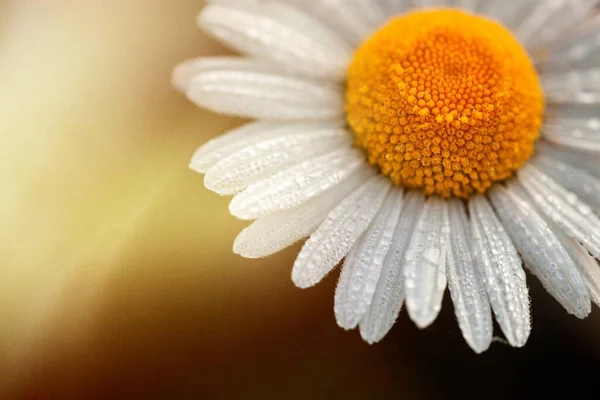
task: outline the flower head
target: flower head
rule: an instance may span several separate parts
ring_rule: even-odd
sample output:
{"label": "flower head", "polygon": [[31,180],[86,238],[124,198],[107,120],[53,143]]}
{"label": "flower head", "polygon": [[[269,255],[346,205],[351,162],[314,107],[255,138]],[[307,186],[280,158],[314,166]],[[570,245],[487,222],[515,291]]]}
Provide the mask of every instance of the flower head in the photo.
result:
{"label": "flower head", "polygon": [[483,17],[452,10],[429,10],[412,12],[394,18],[358,48],[349,69],[346,94],[346,113],[348,122],[355,135],[358,147],[364,148],[371,163],[376,165],[398,185],[413,189],[424,189],[426,194],[467,197],[474,192],[483,192],[497,182],[508,178],[530,157],[542,123],[543,97],[538,76],[526,51],[504,27]]}
{"label": "flower head", "polygon": [[488,348],[492,338],[492,312],[510,344],[524,346],[530,333],[530,303],[524,265],[570,313],[582,319],[590,313],[592,301],[600,304],[600,165],[594,154],[600,151],[598,60],[594,55],[600,45],[598,25],[578,26],[595,2],[558,0],[550,2],[459,1],[463,8],[408,7],[404,1],[213,0],[198,17],[201,27],[247,56],[243,57],[205,57],[185,62],[174,71],[174,84],[197,104],[217,112],[259,119],[201,146],[192,159],[191,168],[205,174],[205,186],[222,195],[234,195],[229,211],[239,219],[256,220],[235,239],[234,251],[248,258],[266,257],[308,236],[292,270],[292,280],[300,287],[313,286],[343,261],[334,307],[337,323],[348,330],[358,327],[366,342],[380,341],[391,328],[404,303],[413,322],[424,329],[438,316],[446,286],[450,289],[458,322],[468,344],[478,353]]}

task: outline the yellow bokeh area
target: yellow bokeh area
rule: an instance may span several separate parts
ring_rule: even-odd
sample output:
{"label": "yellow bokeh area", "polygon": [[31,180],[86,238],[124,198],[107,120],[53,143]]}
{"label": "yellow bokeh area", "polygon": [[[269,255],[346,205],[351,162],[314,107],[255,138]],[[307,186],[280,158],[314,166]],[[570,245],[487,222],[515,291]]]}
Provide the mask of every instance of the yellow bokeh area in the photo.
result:
{"label": "yellow bokeh area", "polygon": [[[243,121],[218,117],[198,109],[170,87],[170,73],[176,62],[210,52],[223,54],[225,50],[199,32],[193,20],[203,4],[197,1],[126,1],[16,1],[5,6],[0,65],[0,150],[2,191],[0,195],[0,350],[2,354],[2,382],[30,388],[27,379],[36,380],[35,374],[56,373],[54,363],[82,362],[74,354],[97,351],[98,327],[114,327],[117,339],[132,343],[145,330],[177,318],[193,327],[201,319],[242,329],[255,323],[249,317],[227,322],[217,314],[226,306],[242,308],[250,291],[259,293],[258,301],[293,287],[288,278],[292,253],[261,263],[244,262],[230,251],[234,237],[245,224],[227,215],[227,201],[203,189],[202,177],[187,168],[190,157],[200,144]],[[72,384],[52,378],[60,393]],[[276,307],[266,303],[266,313]]]}
{"label": "yellow bokeh area", "polygon": [[265,260],[246,260],[232,254],[232,242],[246,223],[228,215],[228,200],[204,189],[202,176],[189,170],[188,163],[196,148],[211,138],[244,122],[199,110],[169,84],[173,66],[187,58],[229,52],[195,27],[195,18],[205,2],[197,0],[1,0],[0,61],[0,399],[82,400],[95,399],[210,399],[405,398],[443,398],[451,394],[454,380],[446,365],[452,360],[459,372],[469,368],[491,383],[494,370],[519,374],[536,363],[551,365],[540,354],[555,357],[551,350],[566,347],[580,365],[598,365],[598,309],[584,324],[566,315],[535,282],[532,289],[535,324],[530,346],[518,353],[499,342],[488,355],[474,360],[455,323],[451,303],[445,302],[443,314],[433,327],[421,333],[402,314],[396,327],[383,343],[370,347],[355,333],[337,328],[333,314],[333,296],[337,273],[312,290],[295,289],[289,276],[299,245]]}

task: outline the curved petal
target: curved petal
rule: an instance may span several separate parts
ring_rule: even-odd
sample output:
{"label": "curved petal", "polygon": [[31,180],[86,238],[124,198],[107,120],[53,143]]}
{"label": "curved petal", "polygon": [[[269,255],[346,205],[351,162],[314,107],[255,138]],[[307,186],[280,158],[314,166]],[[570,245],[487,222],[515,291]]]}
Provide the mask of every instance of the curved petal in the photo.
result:
{"label": "curved petal", "polygon": [[588,254],[584,247],[572,239],[566,237],[564,243],[566,249],[570,252],[571,256],[576,262],[582,276],[586,283],[591,299],[596,305],[600,307],[600,266],[596,260]]}
{"label": "curved petal", "polygon": [[472,12],[476,11],[481,0],[456,0],[457,5],[462,9]]}
{"label": "curved petal", "polygon": [[403,270],[405,253],[410,243],[415,228],[425,204],[425,197],[417,191],[410,191],[406,196],[402,213],[394,233],[391,247],[384,261],[381,274],[369,310],[360,322],[360,332],[363,339],[370,343],[378,342],[389,332],[399,314],[405,297],[404,278]]}
{"label": "curved petal", "polygon": [[588,289],[591,300],[598,306],[600,306],[600,266],[598,263],[583,246],[573,239],[568,236],[563,230],[555,226],[551,226],[553,231],[575,263]]}
{"label": "curved petal", "polygon": [[597,178],[600,178],[600,165],[593,153],[587,153],[571,148],[550,143],[544,140],[536,142],[536,150],[540,155],[551,158],[553,160],[559,160],[564,163],[571,165],[592,175]]}
{"label": "curved petal", "polygon": [[412,320],[421,328],[429,326],[435,319],[441,309],[441,305],[447,282],[445,273],[447,256],[449,248],[449,226],[447,204],[445,200],[437,197],[430,197],[426,203],[405,256],[404,273],[407,309]]}
{"label": "curved petal", "polygon": [[512,31],[515,31],[523,22],[532,11],[536,0],[523,0],[516,2],[510,2],[499,0],[479,0],[477,6],[477,12],[488,16],[501,22],[501,23]]}
{"label": "curved petal", "polygon": [[379,3],[384,11],[388,15],[392,15],[407,11],[412,7],[412,0],[378,0]]}
{"label": "curved petal", "polygon": [[534,1],[535,6],[524,21],[516,30],[516,34],[527,46],[531,50],[535,51],[541,49],[547,48],[549,44],[557,41],[574,27],[577,27],[597,4],[597,0],[547,0],[545,1]]}
{"label": "curved petal", "polygon": [[205,173],[219,162],[224,159],[260,141],[313,130],[319,130],[336,129],[344,126],[345,122],[342,120],[336,120],[332,121],[327,121],[311,123],[294,123],[290,122],[286,123],[268,122],[262,121],[250,123],[229,131],[222,135],[210,140],[196,151],[190,163],[190,168],[200,173]]}
{"label": "curved petal", "polygon": [[422,8],[445,7],[449,6],[453,6],[454,0],[412,0],[413,6],[415,7]]}
{"label": "curved petal", "polygon": [[365,233],[353,247],[345,260],[335,294],[335,300],[334,309],[338,325],[346,329],[354,329],[368,310],[372,300],[382,269],[384,261],[392,243],[393,236],[402,208],[403,191],[395,188],[389,194],[380,211]]}
{"label": "curved petal", "polygon": [[279,129],[284,129],[285,125],[271,122],[253,122],[229,131],[222,135],[212,139],[197,149],[190,162],[189,168],[200,173],[204,174],[221,159],[242,149],[256,141],[270,136]]}
{"label": "curved petal", "polygon": [[558,160],[543,156],[537,156],[532,161],[533,164],[560,184],[566,189],[574,193],[589,205],[593,207],[597,210],[600,210],[600,180],[584,170],[579,169],[571,165]]}
{"label": "curved petal", "polygon": [[597,20],[582,29],[574,35],[570,36],[566,42],[558,41],[555,46],[551,46],[548,50],[548,59],[541,63],[542,70],[563,70],[573,68],[574,65],[578,67],[590,67],[594,65],[598,65],[600,52],[600,21]]}
{"label": "curved petal", "polygon": [[[524,14],[524,18],[520,23],[513,27],[516,36],[530,49],[538,43],[541,38],[536,36],[543,27],[551,20],[562,11],[565,12],[565,6],[568,1],[564,0],[548,0],[543,2],[537,1],[528,1],[532,7]],[[509,3],[503,2],[508,5]]]}
{"label": "curved petal", "polygon": [[305,288],[315,285],[326,275],[346,256],[348,252],[361,235],[366,231],[380,209],[390,188],[389,180],[377,175],[344,200],[340,205],[330,212],[324,221],[305,243],[294,264],[291,278],[298,287]]}
{"label": "curved petal", "polygon": [[491,343],[493,331],[493,325],[490,304],[480,276],[473,262],[469,223],[462,200],[454,199],[449,202],[450,240],[450,250],[448,254],[447,269],[446,273],[449,287],[455,310],[456,316],[464,338],[469,345],[475,352],[480,353],[488,349]]}
{"label": "curved petal", "polygon": [[[561,104],[551,103],[546,105],[545,114],[546,119],[543,123],[555,124],[553,123],[561,124],[564,122],[569,125],[574,124],[578,126],[583,124],[584,128],[588,122],[598,119],[598,106],[593,104]],[[591,125],[596,125],[593,121]]]}
{"label": "curved petal", "polygon": [[344,41],[314,18],[282,3],[272,2],[258,2],[250,6],[208,5],[199,16],[198,21],[200,26],[238,51],[280,64],[288,70],[305,74],[312,77],[342,80],[351,57],[352,49]]}
{"label": "curved petal", "polygon": [[289,75],[243,70],[220,70],[199,73],[192,79],[187,94],[188,98],[199,106],[219,113],[249,118],[279,120],[318,120],[340,118],[344,116],[343,105],[343,94],[341,88],[303,79]]}
{"label": "curved petal", "polygon": [[473,253],[475,257],[475,264],[479,270],[487,292],[489,300],[497,320],[510,344],[519,348],[525,344],[529,336],[531,328],[530,321],[529,296],[525,273],[522,267],[521,260],[510,238],[485,197],[478,195],[469,200],[469,210],[473,243]]}
{"label": "curved petal", "polygon": [[497,184],[490,192],[491,200],[503,223],[528,268],[538,277],[546,289],[569,313],[584,319],[592,309],[588,292],[575,264],[558,239],[544,220],[526,200],[518,196],[514,189],[514,184],[505,188]]}
{"label": "curved petal", "polygon": [[365,169],[357,172],[321,195],[297,207],[260,218],[242,231],[235,240],[233,247],[235,253],[247,258],[257,258],[266,257],[279,251],[308,236],[315,231],[329,213],[359,187],[374,175],[374,169]]}
{"label": "curved petal", "polygon": [[[301,9],[309,12],[353,45],[357,46],[369,35],[382,25],[388,15],[381,6],[378,1],[350,0],[329,0],[325,1],[303,0],[288,0]],[[397,3],[402,3],[402,0],[397,0]]]}
{"label": "curved petal", "polygon": [[199,74],[203,72],[216,71],[251,71],[276,72],[276,69],[258,60],[244,57],[232,56],[216,56],[214,57],[200,57],[182,62],[174,68],[172,75],[172,84],[179,90],[185,93],[189,88],[193,79]]}
{"label": "curved petal", "polygon": [[[555,224],[546,216],[542,214],[541,217],[543,217],[553,233],[560,242],[575,264],[588,290],[591,301],[600,307],[600,266],[597,260],[595,260],[583,246],[575,240],[567,235],[562,229]],[[518,187],[520,192],[524,193],[523,197],[528,197],[521,185],[513,185]]]}
{"label": "curved petal", "polygon": [[320,128],[306,124],[298,124],[295,131],[290,129],[284,134],[259,140],[221,160],[207,172],[204,182],[207,188],[222,195],[227,195],[239,193],[250,185],[272,176],[282,170],[290,168],[304,160],[340,149],[352,147],[352,138],[348,131],[341,127],[325,126]]}
{"label": "curved petal", "polygon": [[556,117],[550,121],[546,122],[542,128],[543,137],[549,141],[560,145],[573,148],[585,152],[596,152],[600,151],[600,119],[596,118],[574,118]]}
{"label": "curved petal", "polygon": [[370,168],[364,161],[364,156],[359,149],[347,148],[324,154],[320,156],[308,159],[286,170],[282,171],[271,177],[251,185],[244,191],[235,196],[232,200],[229,208],[232,215],[244,220],[255,219],[279,211],[292,208],[301,204],[333,187],[361,168],[365,169]]}
{"label": "curved petal", "polygon": [[600,104],[600,68],[585,70],[572,70],[562,73],[550,73],[542,74],[541,78],[546,99],[549,103],[586,104],[590,104],[595,105]]}
{"label": "curved petal", "polygon": [[577,196],[563,188],[549,177],[530,164],[528,164],[519,171],[518,178],[533,200],[544,214],[570,236],[579,241],[596,258],[600,258],[600,220],[588,206],[581,202]]}

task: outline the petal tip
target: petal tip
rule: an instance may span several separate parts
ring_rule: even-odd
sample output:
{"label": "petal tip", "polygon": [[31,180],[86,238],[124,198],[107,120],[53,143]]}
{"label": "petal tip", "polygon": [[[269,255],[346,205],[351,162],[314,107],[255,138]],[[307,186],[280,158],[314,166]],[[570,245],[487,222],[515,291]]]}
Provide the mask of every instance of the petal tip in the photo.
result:
{"label": "petal tip", "polygon": [[429,327],[432,323],[434,321],[426,320],[413,320],[413,321],[418,328],[421,329],[425,329]]}
{"label": "petal tip", "polygon": [[530,331],[529,331],[518,334],[507,336],[507,339],[509,343],[512,347],[520,348],[524,346],[527,342],[529,337]]}
{"label": "petal tip", "polygon": [[189,163],[188,167],[193,171],[198,173],[203,174],[205,173],[204,169],[200,167],[198,163],[194,162],[194,160],[193,160]]}
{"label": "petal tip", "polygon": [[222,196],[230,196],[238,194],[241,190],[235,190],[222,184],[218,176],[215,176],[215,174],[211,173],[211,170],[209,170],[205,173],[204,180],[204,186],[211,191],[218,194]]}
{"label": "petal tip", "polygon": [[356,321],[352,314],[339,309],[334,309],[337,325],[345,330],[351,330],[355,329],[358,325],[358,321]]}
{"label": "petal tip", "polygon": [[384,335],[379,335],[367,329],[362,327],[362,324],[359,330],[361,337],[364,341],[370,345],[373,345],[381,341]]}
{"label": "petal tip", "polygon": [[234,241],[233,248],[233,253],[243,258],[250,259],[258,259],[262,258],[262,257],[252,252],[252,249],[244,243],[239,243],[237,239]]}
{"label": "petal tip", "polygon": [[310,263],[300,263],[296,262],[292,270],[292,281],[298,288],[302,289],[306,289],[314,286],[323,280],[325,276],[316,268],[314,264]]}
{"label": "petal tip", "polygon": [[578,311],[573,313],[574,316],[579,319],[584,319],[588,317],[591,312],[591,301],[589,305],[587,308],[579,310]]}
{"label": "petal tip", "polygon": [[435,320],[437,318],[438,312],[433,313],[431,312],[425,312],[417,306],[412,302],[407,300],[407,310],[410,318],[415,324],[419,329],[424,329],[430,326]]}
{"label": "petal tip", "polygon": [[241,220],[250,220],[255,219],[258,217],[256,216],[249,215],[249,213],[240,206],[239,201],[239,199],[236,195],[231,201],[229,205],[229,211],[231,215]]}
{"label": "petal tip", "polygon": [[347,321],[341,321],[336,319],[337,321],[337,325],[341,328],[347,331],[353,330],[355,327],[356,326],[352,326],[352,324]]}
{"label": "petal tip", "polygon": [[487,351],[489,348],[491,344],[492,339],[490,336],[489,339],[481,340],[477,341],[473,340],[467,340],[467,343],[472,350],[477,354],[481,354]]}
{"label": "petal tip", "polygon": [[174,67],[171,76],[171,83],[174,88],[181,92],[185,93],[189,87],[191,81],[193,77],[192,72],[188,63],[187,62],[183,62]]}
{"label": "petal tip", "polygon": [[412,314],[409,310],[409,315],[411,319],[419,329],[425,329],[429,327],[435,320],[435,316],[432,317],[427,315],[420,315],[413,313]]}
{"label": "petal tip", "polygon": [[196,16],[195,21],[197,26],[202,29],[206,29],[207,23],[211,22],[212,15],[216,10],[218,13],[219,8],[222,8],[222,6],[215,4],[207,4]]}
{"label": "petal tip", "polygon": [[201,155],[200,153],[202,148],[200,148],[197,152],[192,158],[189,163],[188,166],[192,171],[202,174],[206,174],[208,170],[205,159]]}
{"label": "petal tip", "polygon": [[313,280],[309,278],[306,274],[302,274],[298,272],[296,268],[295,267],[292,271],[292,281],[295,285],[297,287],[301,289],[306,289],[311,287],[315,285],[317,282],[313,282]]}

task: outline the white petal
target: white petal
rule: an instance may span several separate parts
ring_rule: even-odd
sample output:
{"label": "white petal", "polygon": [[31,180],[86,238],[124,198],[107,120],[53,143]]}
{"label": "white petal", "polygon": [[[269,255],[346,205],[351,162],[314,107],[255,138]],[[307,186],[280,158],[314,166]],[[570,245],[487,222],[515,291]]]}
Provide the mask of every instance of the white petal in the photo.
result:
{"label": "white petal", "polygon": [[275,212],[295,207],[333,187],[361,168],[365,169],[370,167],[364,160],[364,154],[358,149],[349,148],[338,150],[305,160],[299,164],[280,172],[273,176],[249,186],[246,190],[233,197],[229,208],[232,215],[245,220],[254,219],[268,215]]}
{"label": "white petal", "polygon": [[488,16],[493,19],[500,21],[501,23],[512,31],[516,30],[531,11],[536,0],[523,0],[515,2],[515,1],[483,0],[479,0],[477,7],[477,12]]}
{"label": "white petal", "polygon": [[[377,29],[385,22],[388,17],[383,9],[377,0],[373,1],[355,0],[345,0],[341,2],[337,2],[342,4],[347,8],[353,8],[357,14],[362,16],[364,20],[368,21],[371,27]],[[367,32],[368,36],[374,32]],[[400,3],[404,2],[401,0],[396,0]]]}
{"label": "white petal", "polygon": [[552,142],[565,146],[574,148],[586,152],[596,152],[600,151],[600,119],[596,118],[561,118],[557,117],[552,120],[545,123],[542,129],[542,133],[544,138]]}
{"label": "white petal", "polygon": [[334,309],[338,325],[346,329],[352,329],[356,327],[363,316],[369,309],[381,272],[384,261],[392,242],[394,232],[399,219],[402,208],[402,190],[394,188],[390,192],[380,211],[365,233],[352,248],[345,260],[335,294],[335,302]]}
{"label": "white petal", "polygon": [[208,5],[199,16],[199,24],[209,32],[240,52],[281,64],[288,70],[302,73],[314,77],[341,80],[349,63],[352,52],[351,48],[335,34],[315,19],[296,10],[282,3],[264,2],[248,7],[230,7],[218,5]]}
{"label": "white petal", "polygon": [[343,148],[351,148],[352,136],[344,127],[337,127],[333,124],[321,124],[297,124],[295,129],[289,129],[281,135],[260,139],[229,156],[222,159],[207,172],[204,183],[207,188],[222,195],[236,194],[252,184],[272,176],[282,170],[287,169],[306,159]]}
{"label": "white petal", "polygon": [[531,161],[534,165],[560,184],[566,189],[574,193],[589,205],[593,207],[597,210],[600,210],[600,180],[584,170],[579,169],[555,159],[544,156],[537,156]]}
{"label": "white petal", "polygon": [[598,124],[593,120],[598,120],[599,115],[598,114],[599,109],[597,105],[591,104],[552,104],[547,104],[545,112],[547,118],[543,123],[558,124],[565,124],[567,127],[572,125],[575,127],[592,128]]}
{"label": "white petal", "polygon": [[343,116],[343,93],[341,88],[288,75],[280,74],[239,70],[234,71],[221,70],[198,73],[192,80],[187,95],[191,101],[200,106],[219,113],[249,118],[263,119],[292,120],[311,119],[316,120],[337,118]]}
{"label": "white petal", "polygon": [[547,0],[542,2],[536,0],[528,2],[533,5],[533,9],[527,10],[524,20],[513,27],[516,37],[530,49],[539,43],[538,38],[536,35],[548,22],[550,20],[560,12],[565,4],[565,0]]}
{"label": "white petal", "polygon": [[240,7],[240,8],[258,5],[262,0],[206,0],[206,3],[212,5],[219,5],[231,7]]}
{"label": "white petal", "polygon": [[552,159],[561,161],[586,172],[598,178],[600,177],[600,164],[592,153],[587,153],[570,148],[553,144],[543,140],[536,142],[536,150],[539,154]]}
{"label": "white petal", "polygon": [[407,309],[412,320],[421,328],[429,326],[436,318],[440,310],[444,292],[447,284],[445,272],[448,248],[449,228],[447,201],[437,197],[430,197],[426,203],[405,256],[404,272]]}
{"label": "white petal", "polygon": [[374,175],[375,171],[371,169],[364,169],[352,175],[338,185],[317,197],[297,207],[260,218],[242,231],[235,240],[233,248],[235,253],[247,258],[255,258],[266,257],[279,251],[308,236],[316,230],[331,210]]}
{"label": "white petal", "polygon": [[390,188],[390,184],[388,179],[377,175],[347,198],[337,207],[329,213],[325,220],[306,242],[294,264],[291,278],[298,287],[305,288],[315,285],[337,265],[347,254],[356,241],[366,230],[381,207]]}
{"label": "white petal", "polygon": [[239,128],[234,129],[226,133],[211,140],[199,148],[194,155],[190,163],[190,168],[200,173],[205,173],[221,160],[234,154],[247,147],[251,146],[257,142],[297,133],[304,131],[334,129],[342,127],[345,123],[342,119],[341,120],[327,121],[311,123],[295,123],[256,122],[247,124]]}
{"label": "white petal", "polygon": [[543,213],[561,228],[570,236],[579,241],[595,258],[600,258],[600,220],[587,205],[581,202],[575,194],[566,190],[529,163],[519,171],[518,178]]}
{"label": "white petal", "polygon": [[395,230],[391,247],[384,261],[380,278],[371,303],[369,310],[360,323],[360,333],[364,340],[370,343],[378,342],[389,332],[399,314],[405,297],[403,268],[405,252],[409,245],[415,228],[419,220],[425,201],[424,195],[416,191],[410,191],[405,198],[403,211]]}
{"label": "white petal", "polygon": [[600,135],[589,132],[577,131],[559,131],[552,129],[544,129],[543,134],[545,139],[560,145],[573,148],[585,152],[600,152]]}
{"label": "white petal", "polygon": [[462,9],[465,10],[469,11],[474,12],[476,11],[478,7],[478,3],[480,3],[480,0],[456,0],[457,6]]}
{"label": "white petal", "polygon": [[600,307],[600,267],[596,261],[589,255],[581,245],[576,243],[581,258],[585,257],[586,262],[581,261],[577,264],[581,266],[580,273],[584,279],[592,300],[596,306]]}
{"label": "white petal", "polygon": [[172,79],[173,85],[178,89],[185,92],[189,89],[191,82],[196,75],[203,72],[224,70],[233,71],[251,71],[274,72],[277,70],[255,59],[233,56],[224,56],[222,57],[201,57],[185,61],[176,66],[173,72]]}
{"label": "white petal", "polygon": [[591,9],[597,4],[597,0],[548,0],[544,1],[534,1],[536,6],[524,22],[517,31],[517,36],[531,49],[542,49],[547,48],[549,44],[559,41],[570,30],[582,22]]}
{"label": "white petal", "polygon": [[394,15],[408,10],[412,5],[412,0],[378,0],[382,8],[387,15]]}
{"label": "white petal", "polygon": [[191,160],[189,167],[195,171],[204,174],[221,159],[238,151],[263,137],[270,135],[280,129],[285,125],[269,122],[254,122],[232,130],[207,142],[196,151]]}
{"label": "white petal", "polygon": [[324,1],[304,0],[288,0],[298,7],[310,13],[336,31],[350,43],[354,45],[360,44],[363,39],[374,32],[378,28],[382,25],[386,18],[386,14],[376,1],[354,0],[328,0]]}
{"label": "white petal", "polygon": [[571,70],[565,73],[548,73],[541,75],[544,92],[549,103],[595,104],[600,104],[600,69],[594,69],[577,71]]}
{"label": "white petal", "polygon": [[453,5],[453,0],[414,0],[412,1],[414,6],[420,8],[430,8],[444,6],[449,6]]}
{"label": "white petal", "polygon": [[527,201],[526,199],[519,197],[511,185],[505,188],[498,184],[489,192],[494,206],[526,265],[540,280],[546,289],[569,313],[581,318],[585,318],[591,310],[590,298],[585,284],[580,275],[576,266],[570,256],[545,221]]}
{"label": "white petal", "polygon": [[519,348],[525,344],[529,336],[531,328],[530,323],[529,297],[525,273],[522,267],[520,258],[512,242],[485,197],[478,195],[469,200],[469,210],[473,243],[473,253],[475,257],[475,264],[479,270],[488,295],[489,300],[497,320],[510,344]]}
{"label": "white petal", "polygon": [[568,69],[574,66],[589,67],[598,64],[600,52],[600,22],[597,22],[589,27],[568,38],[566,44],[559,40],[554,47],[549,48],[549,59],[541,65],[544,70]]}
{"label": "white petal", "polygon": [[469,223],[462,200],[454,199],[449,202],[450,240],[451,249],[448,254],[446,274],[451,295],[454,304],[456,316],[464,338],[471,348],[478,353],[487,350],[491,344],[493,329],[491,310],[488,298],[480,276],[473,262]]}
{"label": "white petal", "polygon": [[586,249],[574,240],[566,235],[560,228],[553,227],[553,230],[571,257],[575,262],[581,275],[585,282],[589,292],[591,300],[597,305],[600,306],[600,266],[596,260],[592,257],[590,255]]}

